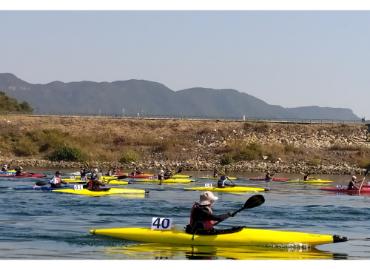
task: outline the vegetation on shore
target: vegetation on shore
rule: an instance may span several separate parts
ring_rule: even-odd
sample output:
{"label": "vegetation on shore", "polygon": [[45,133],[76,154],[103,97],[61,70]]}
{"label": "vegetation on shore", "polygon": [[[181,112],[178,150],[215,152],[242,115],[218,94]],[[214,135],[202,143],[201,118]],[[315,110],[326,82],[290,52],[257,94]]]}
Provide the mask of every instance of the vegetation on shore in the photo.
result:
{"label": "vegetation on shore", "polygon": [[26,102],[22,102],[20,103],[15,99],[7,96],[4,92],[0,91],[0,113],[32,113],[33,110],[30,105]]}
{"label": "vegetation on shore", "polygon": [[1,157],[47,159],[53,161],[102,161],[127,163],[145,161],[174,161],[183,162],[207,160],[217,165],[225,165],[232,164],[242,161],[266,161],[274,163],[279,162],[286,163],[305,162],[314,166],[345,163],[357,166],[365,167],[370,165],[370,147],[366,139],[366,127],[359,125],[331,124],[315,124],[307,125],[301,124],[267,123],[228,121],[155,120],[107,118],[99,117],[69,117],[47,116],[43,117],[7,115],[0,118],[0,153]]}

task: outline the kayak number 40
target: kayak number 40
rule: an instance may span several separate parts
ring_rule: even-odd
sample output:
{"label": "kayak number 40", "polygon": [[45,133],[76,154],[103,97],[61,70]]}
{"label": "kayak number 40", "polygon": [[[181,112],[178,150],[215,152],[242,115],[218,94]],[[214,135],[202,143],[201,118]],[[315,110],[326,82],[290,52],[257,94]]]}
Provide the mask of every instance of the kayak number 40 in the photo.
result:
{"label": "kayak number 40", "polygon": [[154,217],[152,218],[151,229],[156,230],[168,230],[172,228],[172,219],[170,218]]}

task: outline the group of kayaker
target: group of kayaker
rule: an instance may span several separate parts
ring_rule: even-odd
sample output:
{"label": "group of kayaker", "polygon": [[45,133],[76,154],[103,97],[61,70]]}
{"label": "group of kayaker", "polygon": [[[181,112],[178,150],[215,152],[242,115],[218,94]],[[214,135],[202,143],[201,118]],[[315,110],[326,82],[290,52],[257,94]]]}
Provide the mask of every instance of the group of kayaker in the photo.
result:
{"label": "group of kayaker", "polygon": [[[92,169],[91,171],[85,168],[81,168],[80,172],[81,176],[81,181],[86,183],[83,187],[89,190],[96,191],[107,190],[104,183],[101,181],[102,175],[102,173],[96,168]],[[61,174],[60,171],[56,171],[54,176],[53,177],[49,182],[51,188],[59,188],[63,187],[62,184],[68,184],[61,178]],[[87,178],[87,176],[89,173],[91,177]]]}
{"label": "group of kayaker", "polygon": [[[15,175],[17,176],[21,176],[23,172],[23,167],[21,166],[17,166],[13,169],[15,170]],[[10,171],[8,164],[3,164],[2,168],[1,169],[1,173],[6,174],[10,173],[11,169]]]}
{"label": "group of kayaker", "polygon": [[158,172],[157,176],[158,180],[163,180],[170,179],[174,174],[178,174],[182,172],[182,167],[179,168],[175,171],[168,167],[165,167],[161,166]]}

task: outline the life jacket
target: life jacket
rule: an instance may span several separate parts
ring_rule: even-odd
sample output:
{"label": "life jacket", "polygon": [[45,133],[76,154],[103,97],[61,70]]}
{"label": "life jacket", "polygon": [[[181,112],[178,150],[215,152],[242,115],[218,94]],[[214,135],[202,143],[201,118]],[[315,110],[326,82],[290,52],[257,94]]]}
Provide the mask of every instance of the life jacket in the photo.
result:
{"label": "life jacket", "polygon": [[62,181],[60,177],[54,176],[49,182],[50,184],[57,185],[61,183]]}
{"label": "life jacket", "polygon": [[353,180],[352,179],[348,185],[347,189],[350,190],[356,190],[357,189],[355,185]]}
{"label": "life jacket", "polygon": [[190,224],[193,230],[201,229],[206,230],[211,230],[213,229],[214,221],[205,219],[203,220],[197,220],[196,212],[200,210],[200,208],[206,208],[212,215],[212,210],[210,207],[206,206],[202,206],[198,203],[196,201],[192,207],[190,218]]}
{"label": "life jacket", "polygon": [[87,184],[87,188],[88,190],[92,190],[96,191],[101,190],[100,186],[103,185],[97,180],[90,179]]}

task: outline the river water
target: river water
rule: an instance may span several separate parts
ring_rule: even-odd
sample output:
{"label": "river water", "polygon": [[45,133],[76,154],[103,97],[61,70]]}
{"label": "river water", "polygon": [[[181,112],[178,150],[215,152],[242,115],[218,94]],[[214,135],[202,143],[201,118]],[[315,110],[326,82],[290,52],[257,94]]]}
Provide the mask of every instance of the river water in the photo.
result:
{"label": "river water", "polygon": [[[244,211],[220,224],[219,227],[242,226],[318,233],[339,234],[354,239],[347,242],[317,246],[316,248],[228,248],[163,246],[150,244],[143,244],[88,234],[91,228],[127,227],[150,227],[152,217],[167,217],[172,219],[176,227],[182,228],[188,223],[190,210],[193,202],[199,200],[199,191],[183,191],[183,187],[203,185],[211,180],[201,180],[185,185],[131,184],[129,188],[144,188],[150,190],[149,195],[139,197],[115,196],[90,197],[29,190],[16,190],[12,188],[31,186],[37,179],[22,179],[0,178],[0,259],[153,259],[366,259],[370,259],[370,240],[366,240],[370,234],[370,196],[340,195],[319,190],[320,186],[315,185],[271,182],[271,191],[263,193],[266,200],[264,204],[258,207]],[[219,214],[239,209],[253,193],[238,194],[218,193],[219,199],[214,207],[214,212]],[[331,185],[346,184],[349,180],[350,176],[318,175],[318,177],[336,181]],[[242,179],[235,182],[245,185],[264,186],[264,182],[259,182]],[[207,172],[184,172],[196,176],[205,176]],[[236,174],[243,179],[257,174]],[[278,176],[298,179],[299,175],[282,175]]]}

